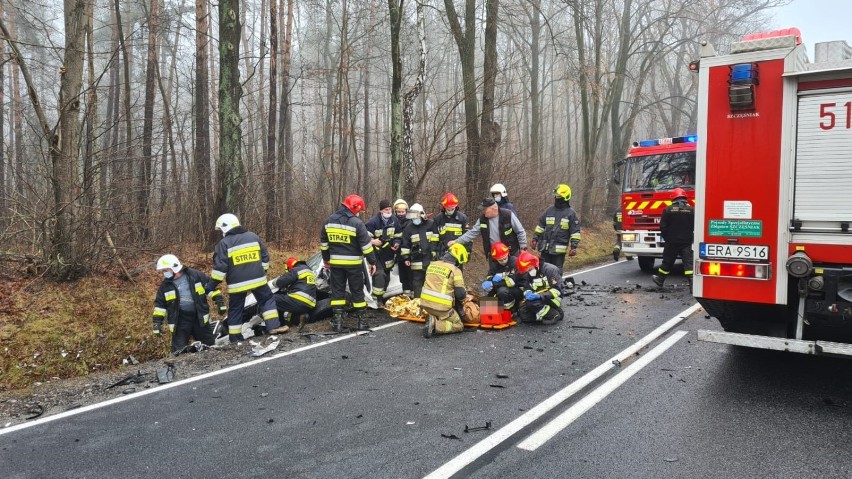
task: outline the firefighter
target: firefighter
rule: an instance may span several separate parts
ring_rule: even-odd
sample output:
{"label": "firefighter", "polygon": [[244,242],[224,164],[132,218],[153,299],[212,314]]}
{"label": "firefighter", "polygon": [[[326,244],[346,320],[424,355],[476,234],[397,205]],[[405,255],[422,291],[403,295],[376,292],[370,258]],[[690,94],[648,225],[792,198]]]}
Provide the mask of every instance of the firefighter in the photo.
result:
{"label": "firefighter", "polygon": [[560,184],[554,190],[554,205],[547,208],[540,218],[532,242],[532,247],[541,251],[541,261],[557,266],[561,275],[563,270],[565,255],[576,256],[576,249],[581,239],[579,219],[576,213],[570,205],[571,189],[567,184]]}
{"label": "firefighter", "polygon": [[504,208],[511,211],[517,215],[517,213],[512,203],[508,201],[508,196],[507,191],[504,185],[500,183],[495,183],[490,189],[490,193],[493,198],[500,208]]}
{"label": "firefighter", "polygon": [[209,307],[207,299],[213,299],[220,315],[224,315],[226,310],[221,293],[218,289],[207,290],[206,286],[209,282],[209,277],[200,271],[184,266],[175,255],[167,254],[159,258],[156,264],[156,271],[163,271],[164,278],[159,287],[155,297],[153,316],[153,333],[159,335],[162,330],[164,317],[168,322],[169,329],[172,334],[172,352],[176,353],[188,344],[190,336],[206,345],[211,346],[215,341],[209,322]]}
{"label": "firefighter", "polygon": [[537,257],[528,252],[523,252],[518,256],[517,265],[518,273],[523,275],[520,282],[525,289],[523,293],[524,301],[520,307],[519,315],[523,322],[536,324],[551,325],[564,318],[564,312],[561,307],[560,294],[562,287],[562,281],[560,273],[557,267],[548,263],[540,261]]}
{"label": "firefighter", "polygon": [[396,262],[401,243],[401,227],[398,219],[394,214],[391,203],[387,199],[379,202],[379,210],[365,225],[372,238],[371,242],[377,252],[377,264],[376,271],[372,278],[372,293],[380,306],[384,304],[384,295],[389,282],[391,272]]}
{"label": "firefighter", "polygon": [[283,323],[292,323],[292,319],[312,312],[316,306],[316,300],[317,292],[315,275],[305,262],[290,256],[285,263],[285,273],[271,282],[278,290],[274,295],[275,304],[280,317]]}
{"label": "firefighter", "polygon": [[[398,221],[399,225],[399,229],[397,233],[401,243],[402,231],[407,225],[411,221],[407,218],[407,214],[409,205],[404,199],[398,199],[392,204],[393,208],[394,214]],[[405,265],[405,263],[398,258],[397,265],[400,282],[403,288],[403,293],[411,297],[412,287],[411,268]]]}
{"label": "firefighter", "polygon": [[458,209],[459,201],[457,197],[452,193],[446,193],[441,200],[441,212],[434,219],[439,235],[440,240],[438,253],[438,257],[442,257],[448,250],[449,246],[449,242],[457,239],[462,235],[467,228],[468,217]]}
{"label": "firefighter", "polygon": [[481,285],[487,296],[496,297],[503,308],[515,314],[522,297],[522,290],[518,287],[517,272],[517,256],[510,256],[509,247],[498,241],[492,246],[491,253],[492,260],[486,279]]}
{"label": "firefighter", "polygon": [[426,272],[431,261],[436,258],[436,252],[439,241],[438,231],[433,220],[427,219],[423,207],[419,203],[415,203],[410,206],[407,213],[410,223],[402,230],[402,239],[400,259],[411,270],[412,290],[414,297],[418,297],[425,281]]}
{"label": "firefighter", "polygon": [[622,228],[622,214],[620,209],[614,212],[613,217],[613,227],[616,232],[616,241],[612,251],[613,260],[616,262],[618,261],[621,253],[622,245],[621,236],[619,233]]}
{"label": "firefighter", "polygon": [[509,247],[511,255],[518,255],[521,250],[526,250],[527,246],[526,232],[515,214],[510,210],[499,207],[493,198],[488,197],[483,200],[482,204],[483,212],[476,224],[455,241],[448,242],[449,245],[460,243],[464,245],[470,244],[476,236],[481,236],[486,257],[490,258],[490,251],[493,244],[500,241]]}
{"label": "firefighter", "polygon": [[670,273],[676,258],[680,255],[684,269],[684,273],[688,280],[690,288],[692,287],[693,261],[692,247],[694,227],[694,208],[688,204],[688,199],[685,191],[681,188],[676,188],[672,193],[672,204],[665,208],[661,218],[660,225],[661,236],[665,240],[663,254],[662,263],[658,270],[658,274],[651,276],[657,286],[662,287],[666,278]]}
{"label": "firefighter", "polygon": [[419,295],[421,309],[427,313],[426,322],[424,328],[424,337],[429,338],[436,332],[440,334],[458,333],[463,330],[463,321],[465,314],[462,303],[466,296],[466,292],[463,275],[461,268],[470,258],[466,248],[460,244],[454,244],[441,259],[431,263],[426,272],[424,285]]}
{"label": "firefighter", "polygon": [[266,246],[256,234],[245,229],[235,215],[228,213],[220,216],[216,221],[215,228],[223,233],[223,238],[214,249],[213,268],[207,288],[208,292],[214,290],[221,281],[225,280],[228,284],[229,302],[227,321],[230,342],[234,343],[243,339],[241,334],[245,301],[247,295],[250,291],[255,297],[268,333],[277,334],[287,332],[288,326],[281,326],[272,293],[267,283],[266,272],[269,266],[269,256]]}
{"label": "firefighter", "polygon": [[342,332],[347,284],[352,298],[353,315],[357,318],[357,326],[359,330],[369,329],[369,325],[364,315],[366,304],[364,293],[364,279],[363,262],[365,257],[369,265],[369,275],[374,275],[376,268],[376,260],[370,236],[365,226],[357,215],[366,208],[364,201],[359,195],[351,194],[346,197],[338,210],[327,219],[321,230],[321,252],[325,268],[330,269],[331,305],[334,313],[330,324],[335,332]]}

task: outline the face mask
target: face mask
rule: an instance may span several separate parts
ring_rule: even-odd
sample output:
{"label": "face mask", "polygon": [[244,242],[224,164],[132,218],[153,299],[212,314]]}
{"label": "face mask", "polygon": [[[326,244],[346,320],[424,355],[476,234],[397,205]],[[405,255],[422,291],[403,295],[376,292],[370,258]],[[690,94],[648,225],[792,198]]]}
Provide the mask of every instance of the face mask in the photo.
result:
{"label": "face mask", "polygon": [[166,279],[172,279],[174,276],[174,272],[170,270],[166,270],[163,274]]}
{"label": "face mask", "polygon": [[537,269],[535,268],[531,268],[529,271],[529,275],[534,277],[535,276],[537,275]]}
{"label": "face mask", "polygon": [[392,215],[392,214],[388,212],[389,213],[382,213],[382,218],[387,219],[389,219]]}
{"label": "face mask", "polygon": [[446,214],[449,215],[453,215],[455,213],[456,209],[457,208],[447,208],[446,210]]}
{"label": "face mask", "polygon": [[422,223],[422,219],[420,218],[416,218],[412,220],[412,221],[414,225],[420,225]]}
{"label": "face mask", "polygon": [[500,266],[505,266],[508,262],[508,255],[507,257],[500,259],[497,260],[498,264],[502,265]]}
{"label": "face mask", "polygon": [[493,197],[497,202],[501,201],[502,197],[502,195],[500,194],[494,194]]}

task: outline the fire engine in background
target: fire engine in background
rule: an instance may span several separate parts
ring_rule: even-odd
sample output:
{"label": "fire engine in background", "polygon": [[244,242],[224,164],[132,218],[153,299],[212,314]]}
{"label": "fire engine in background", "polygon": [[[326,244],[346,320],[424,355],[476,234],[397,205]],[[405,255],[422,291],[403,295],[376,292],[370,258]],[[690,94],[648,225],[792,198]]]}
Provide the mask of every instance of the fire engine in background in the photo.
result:
{"label": "fire engine in background", "polygon": [[622,245],[622,252],[629,260],[634,256],[638,257],[639,268],[647,272],[653,272],[656,258],[662,258],[664,238],[660,235],[660,222],[663,211],[671,202],[672,191],[676,188],[683,188],[687,193],[689,202],[694,204],[694,186],[696,163],[696,136],[654,139],[634,142],[625,159],[616,164],[615,182],[621,184],[621,200],[620,204],[621,228],[618,232]]}
{"label": "fire engine in background", "polygon": [[697,179],[696,186],[694,295],[709,314],[717,318],[725,331],[699,331],[699,340],[811,354],[852,355],[852,302],[852,89],[852,48],[844,41],[816,44],[814,63],[808,61],[798,28],[760,34],[749,35],[732,45],[730,54],[718,57],[708,44],[702,46],[699,71],[698,124]]}

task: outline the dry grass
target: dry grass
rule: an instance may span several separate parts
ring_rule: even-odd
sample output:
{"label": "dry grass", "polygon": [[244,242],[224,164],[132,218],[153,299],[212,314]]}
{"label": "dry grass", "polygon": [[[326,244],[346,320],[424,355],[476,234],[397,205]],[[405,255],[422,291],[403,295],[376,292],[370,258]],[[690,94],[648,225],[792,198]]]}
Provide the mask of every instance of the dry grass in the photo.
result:
{"label": "dry grass", "polygon": [[[158,337],[151,334],[151,316],[154,295],[162,276],[152,268],[156,257],[146,258],[126,262],[129,270],[142,271],[134,276],[136,283],[129,282],[117,268],[112,274],[103,274],[82,279],[72,283],[54,283],[22,276],[0,281],[0,391],[25,389],[37,382],[83,376],[99,371],[115,370],[122,366],[122,360],[132,355],[140,361],[160,359],[168,355],[170,348],[169,334]],[[614,235],[609,223],[583,229],[583,240],[576,256],[565,261],[567,273],[600,260],[610,255]],[[189,246],[174,251],[185,264],[206,272],[210,271],[211,255]],[[478,241],[474,249],[474,259],[465,269],[466,282],[473,287],[486,275],[481,246]],[[284,260],[291,254],[305,259],[312,251],[286,251],[271,249],[272,265],[269,277],[283,273]]]}

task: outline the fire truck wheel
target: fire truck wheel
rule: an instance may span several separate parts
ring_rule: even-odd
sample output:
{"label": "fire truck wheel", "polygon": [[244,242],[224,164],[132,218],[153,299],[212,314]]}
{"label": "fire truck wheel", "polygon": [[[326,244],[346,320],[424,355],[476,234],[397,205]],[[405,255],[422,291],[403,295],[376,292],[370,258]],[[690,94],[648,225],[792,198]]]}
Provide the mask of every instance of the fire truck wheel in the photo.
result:
{"label": "fire truck wheel", "polygon": [[655,258],[646,256],[638,256],[638,262],[640,269],[644,272],[654,272]]}

